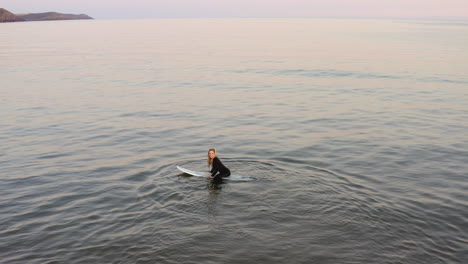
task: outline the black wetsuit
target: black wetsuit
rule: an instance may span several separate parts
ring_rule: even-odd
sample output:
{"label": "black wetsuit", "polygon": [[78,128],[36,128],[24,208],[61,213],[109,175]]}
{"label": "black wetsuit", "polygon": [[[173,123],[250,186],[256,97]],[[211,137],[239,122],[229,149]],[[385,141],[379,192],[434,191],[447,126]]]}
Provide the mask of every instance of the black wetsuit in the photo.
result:
{"label": "black wetsuit", "polygon": [[213,159],[211,172],[211,176],[215,178],[219,178],[229,177],[231,174],[230,170],[222,164],[222,163],[218,157],[214,157]]}

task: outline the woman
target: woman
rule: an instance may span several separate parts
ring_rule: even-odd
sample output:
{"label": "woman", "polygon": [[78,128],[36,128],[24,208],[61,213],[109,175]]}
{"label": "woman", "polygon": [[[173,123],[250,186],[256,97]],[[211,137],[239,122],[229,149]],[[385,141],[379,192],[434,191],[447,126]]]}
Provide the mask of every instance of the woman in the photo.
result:
{"label": "woman", "polygon": [[229,177],[231,174],[230,170],[226,167],[224,166],[220,160],[216,155],[216,150],[213,148],[208,150],[208,164],[211,170],[210,169],[211,175],[211,177],[217,179],[223,179],[221,178]]}

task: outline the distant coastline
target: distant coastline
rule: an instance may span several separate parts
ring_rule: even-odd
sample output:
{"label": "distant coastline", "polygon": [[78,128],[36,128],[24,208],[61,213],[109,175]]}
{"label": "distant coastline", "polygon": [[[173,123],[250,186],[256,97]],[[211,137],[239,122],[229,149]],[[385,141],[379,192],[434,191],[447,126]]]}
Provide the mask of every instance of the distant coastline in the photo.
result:
{"label": "distant coastline", "polygon": [[35,21],[39,21],[62,20],[73,20],[90,19],[94,19],[86,14],[77,14],[79,15],[71,14],[66,14],[55,12],[34,13],[24,14],[14,14],[4,8],[0,8],[0,23],[7,22],[16,22]]}

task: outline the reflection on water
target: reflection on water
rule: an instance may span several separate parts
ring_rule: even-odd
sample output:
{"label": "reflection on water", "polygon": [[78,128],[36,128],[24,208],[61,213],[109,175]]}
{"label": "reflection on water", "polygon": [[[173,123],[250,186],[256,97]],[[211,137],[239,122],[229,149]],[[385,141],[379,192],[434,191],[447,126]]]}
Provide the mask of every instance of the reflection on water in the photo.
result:
{"label": "reflection on water", "polygon": [[213,194],[215,196],[219,194],[220,193],[222,189],[222,184],[226,181],[224,181],[221,179],[211,179],[208,185],[208,188],[210,192],[210,198]]}
{"label": "reflection on water", "polygon": [[[300,19],[218,19],[166,20],[36,22],[1,25],[0,57],[0,111],[2,115],[0,126],[0,249],[0,263],[404,263],[461,263],[468,258],[466,250],[468,213],[467,178],[467,117],[468,28],[464,22]],[[175,165],[187,165],[190,169],[206,168],[206,149],[213,146],[220,150],[225,164],[237,175],[244,175],[255,180],[214,182],[204,178],[179,176]]]}
{"label": "reflection on water", "polygon": [[218,212],[217,209],[218,199],[222,191],[222,180],[212,180],[207,184],[208,190],[208,199],[206,204],[208,213],[213,219],[212,220],[216,222],[216,216]]}

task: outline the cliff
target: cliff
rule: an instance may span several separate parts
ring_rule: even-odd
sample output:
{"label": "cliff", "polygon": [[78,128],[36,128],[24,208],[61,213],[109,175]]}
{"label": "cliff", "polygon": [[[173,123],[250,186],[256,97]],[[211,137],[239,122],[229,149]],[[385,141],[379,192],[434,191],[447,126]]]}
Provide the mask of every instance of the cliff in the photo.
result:
{"label": "cliff", "polygon": [[17,16],[14,14],[2,8],[0,8],[0,22],[14,22],[25,21],[25,19]]}
{"label": "cliff", "polygon": [[71,14],[65,14],[54,12],[39,13],[23,14],[14,14],[0,7],[0,22],[7,22],[30,21],[34,21],[57,20],[65,20],[88,19],[94,19],[84,14],[77,15]]}
{"label": "cliff", "polygon": [[27,21],[35,21],[56,20],[67,20],[86,19],[94,19],[84,14],[77,15],[71,14],[63,14],[55,12],[47,12],[45,13],[35,13],[19,15],[18,16],[26,20]]}

